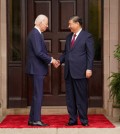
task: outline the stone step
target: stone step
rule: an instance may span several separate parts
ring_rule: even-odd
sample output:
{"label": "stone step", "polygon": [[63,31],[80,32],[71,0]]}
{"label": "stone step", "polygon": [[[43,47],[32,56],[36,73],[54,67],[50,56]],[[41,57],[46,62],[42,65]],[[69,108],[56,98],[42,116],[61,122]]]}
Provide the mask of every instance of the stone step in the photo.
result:
{"label": "stone step", "polygon": [[115,128],[0,128],[0,134],[120,134],[120,121],[117,121],[112,118],[107,117],[115,126]]}
{"label": "stone step", "polygon": [[[67,109],[67,107],[65,106],[42,106],[42,114],[46,115],[57,114],[68,114]],[[3,112],[5,115],[14,114],[29,114],[30,108],[31,107],[26,107],[28,108],[18,108],[4,109]],[[88,114],[105,114],[105,110],[102,108],[89,108],[88,110]]]}
{"label": "stone step", "polygon": [[[117,117],[117,119],[115,119],[105,116],[117,127],[113,128],[18,128],[20,129],[14,128],[0,128],[0,134],[120,134],[120,122]],[[66,108],[67,107],[58,107],[54,106],[56,107],[43,107],[42,112],[42,114],[68,114]],[[17,108],[19,109],[8,109],[4,111],[5,115],[12,114],[29,114],[29,106],[28,108],[24,109],[26,108],[21,109]],[[91,114],[105,114],[105,112],[103,108],[89,108],[88,113]],[[3,119],[5,118],[1,118],[1,122]]]}
{"label": "stone step", "polygon": [[0,134],[120,134],[120,127],[115,127],[117,128],[27,128],[19,129],[13,128],[15,129],[0,129]]}

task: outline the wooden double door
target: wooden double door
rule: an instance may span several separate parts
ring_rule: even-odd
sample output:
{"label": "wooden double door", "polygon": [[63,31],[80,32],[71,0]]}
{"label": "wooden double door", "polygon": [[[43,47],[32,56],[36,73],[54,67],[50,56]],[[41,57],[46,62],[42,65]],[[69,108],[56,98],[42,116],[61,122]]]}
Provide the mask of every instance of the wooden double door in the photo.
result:
{"label": "wooden double door", "polygon": [[[32,29],[34,26],[34,21],[36,17],[40,14],[45,14],[49,19],[49,26],[48,31],[44,32],[44,36],[48,52],[51,56],[57,59],[59,58],[63,51],[65,46],[65,41],[66,37],[70,32],[68,28],[68,21],[70,16],[75,15],[79,15],[84,21],[84,29],[88,31],[88,0],[25,0],[25,2],[22,0],[22,5],[24,9],[22,12],[24,19],[23,18],[24,24],[22,34],[26,38],[22,38],[23,42],[22,51],[23,51],[21,61],[18,65],[17,61],[12,63],[8,61],[8,107],[23,107],[27,106],[31,104],[32,86],[32,78],[27,76],[25,73],[26,53],[26,39],[28,34]],[[55,69],[50,63],[49,66],[49,70],[48,74],[45,78],[44,85],[44,94],[43,105],[48,106],[62,106],[66,105],[65,94],[64,68],[64,64],[63,64],[57,69]],[[89,107],[102,107],[103,96],[102,93],[102,60],[98,60],[100,61],[95,61],[94,64],[93,76],[89,81]],[[20,75],[20,80],[16,81],[13,81],[17,78],[18,80]],[[15,102],[17,97],[18,98],[19,98],[17,103]],[[18,88],[18,92],[16,92],[16,88]],[[14,82],[16,83],[14,86]]]}

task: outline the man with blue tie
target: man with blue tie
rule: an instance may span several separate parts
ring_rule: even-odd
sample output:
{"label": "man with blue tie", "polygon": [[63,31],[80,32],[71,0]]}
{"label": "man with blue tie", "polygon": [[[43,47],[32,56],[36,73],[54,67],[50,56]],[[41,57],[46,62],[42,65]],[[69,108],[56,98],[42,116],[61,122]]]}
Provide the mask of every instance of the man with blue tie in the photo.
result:
{"label": "man with blue tie", "polygon": [[32,76],[33,78],[33,92],[31,108],[29,118],[28,125],[35,126],[47,126],[47,124],[43,123],[41,120],[41,109],[43,94],[43,82],[44,78],[48,71],[48,64],[50,64],[50,63],[54,65],[54,67],[56,67],[58,66],[58,62],[53,58],[48,55],[44,40],[42,33],[43,32],[48,28],[48,18],[44,15],[38,15],[35,21],[35,26],[29,34],[28,36],[27,43],[27,56],[26,69],[26,73]]}
{"label": "man with blue tie", "polygon": [[93,38],[91,34],[87,32],[82,29],[82,19],[78,16],[72,16],[69,20],[69,26],[68,26],[71,31],[71,33],[67,36],[64,53],[61,55],[60,60],[60,64],[65,63],[65,69],[64,73],[66,88],[66,99],[67,107],[69,115],[69,122],[65,125],[70,126],[79,124],[77,119],[79,115],[79,117],[80,121],[83,126],[87,126],[89,125],[88,122],[87,112],[88,106],[88,92],[87,94],[88,88],[87,90],[88,84],[88,77],[89,79],[92,75],[93,64],[94,56],[94,43]]}

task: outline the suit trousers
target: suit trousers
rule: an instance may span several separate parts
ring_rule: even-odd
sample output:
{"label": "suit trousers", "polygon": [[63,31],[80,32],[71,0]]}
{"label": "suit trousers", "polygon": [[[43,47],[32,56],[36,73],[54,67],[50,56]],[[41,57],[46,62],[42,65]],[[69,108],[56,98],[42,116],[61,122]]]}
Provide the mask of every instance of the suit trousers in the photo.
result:
{"label": "suit trousers", "polygon": [[76,79],[72,78],[71,74],[69,72],[66,79],[65,78],[66,88],[66,100],[68,112],[70,117],[69,120],[70,123],[74,123],[78,121],[77,120],[78,114],[79,116],[81,124],[82,123],[88,123],[87,113],[88,107],[88,80],[85,78],[80,79]]}
{"label": "suit trousers", "polygon": [[32,102],[30,111],[29,120],[32,121],[37,121],[41,120],[41,108],[43,96],[43,84],[44,76],[37,75],[33,75],[33,91]]}

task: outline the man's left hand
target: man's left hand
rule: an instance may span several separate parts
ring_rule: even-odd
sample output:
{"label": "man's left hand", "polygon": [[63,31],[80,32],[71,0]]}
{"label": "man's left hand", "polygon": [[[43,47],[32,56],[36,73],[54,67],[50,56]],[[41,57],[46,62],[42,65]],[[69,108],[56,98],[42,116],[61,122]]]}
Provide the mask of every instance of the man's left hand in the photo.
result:
{"label": "man's left hand", "polygon": [[90,78],[92,75],[92,71],[90,70],[86,70],[86,78]]}

